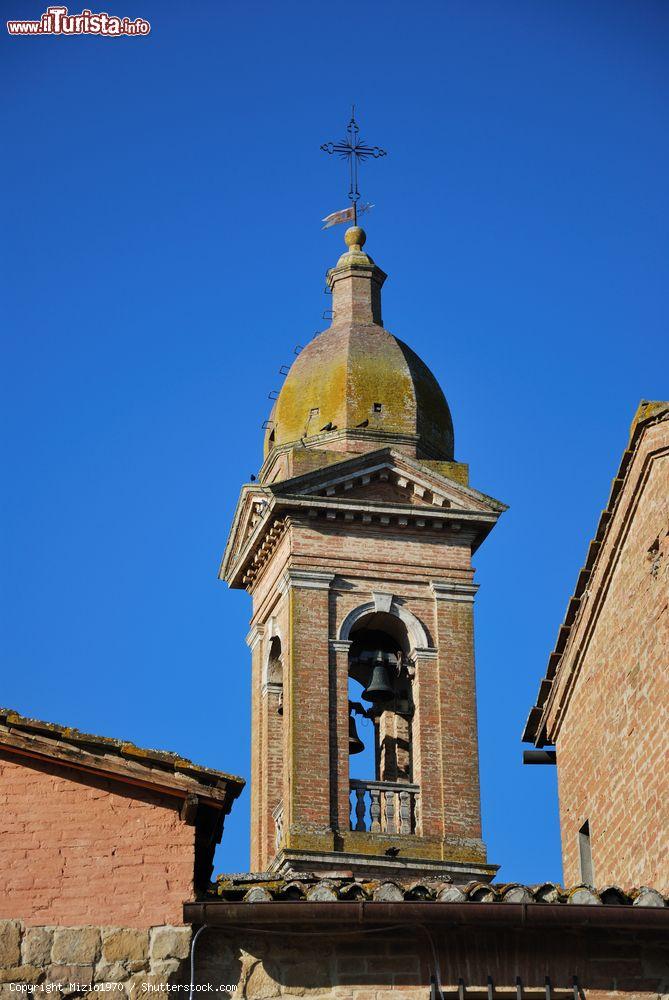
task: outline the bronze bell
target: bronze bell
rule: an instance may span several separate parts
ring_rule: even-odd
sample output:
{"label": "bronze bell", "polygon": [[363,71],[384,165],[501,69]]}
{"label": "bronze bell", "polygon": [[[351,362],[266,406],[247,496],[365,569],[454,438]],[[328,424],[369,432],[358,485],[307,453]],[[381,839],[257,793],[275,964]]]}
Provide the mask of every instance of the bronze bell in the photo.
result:
{"label": "bronze bell", "polygon": [[360,753],[364,750],[364,745],[358,735],[354,716],[351,712],[349,716],[349,754],[352,755]]}
{"label": "bronze bell", "polygon": [[394,692],[388,668],[388,658],[380,650],[376,655],[373,664],[372,675],[369,683],[362,694],[362,698],[375,704],[388,702],[394,698]]}

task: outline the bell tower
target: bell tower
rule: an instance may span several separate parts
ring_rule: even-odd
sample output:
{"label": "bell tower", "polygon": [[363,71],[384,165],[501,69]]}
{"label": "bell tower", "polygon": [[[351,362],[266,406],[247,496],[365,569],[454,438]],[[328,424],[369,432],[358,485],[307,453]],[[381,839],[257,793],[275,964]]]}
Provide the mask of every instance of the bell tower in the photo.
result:
{"label": "bell tower", "polygon": [[[506,507],[470,486],[467,466],[454,460],[452,416],[437,380],[412,350],[382,326],[381,291],[386,276],[364,250],[365,232],[355,225],[344,234],[347,248],[326,279],[333,293],[333,323],[300,352],[286,378],[267,425],[264,462],[257,483],[244,484],[219,574],[231,587],[247,589],[254,603],[248,642],[252,659],[252,870],[257,871],[351,871],[355,874],[491,880],[497,867],[488,863],[481,835],[473,635],[475,585],[471,557]],[[374,743],[374,762],[366,779],[351,778],[350,760],[361,748],[360,732]],[[351,683],[361,694],[352,698]]]}

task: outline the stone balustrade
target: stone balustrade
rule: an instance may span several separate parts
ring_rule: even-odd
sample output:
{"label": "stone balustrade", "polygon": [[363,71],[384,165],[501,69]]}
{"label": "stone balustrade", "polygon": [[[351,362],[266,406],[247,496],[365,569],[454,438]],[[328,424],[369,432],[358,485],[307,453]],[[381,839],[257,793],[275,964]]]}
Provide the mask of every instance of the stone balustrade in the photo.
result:
{"label": "stone balustrade", "polygon": [[397,782],[367,781],[350,779],[350,787],[353,800],[352,804],[351,827],[352,831],[368,831],[373,833],[410,834],[416,832],[419,791],[419,785]]}

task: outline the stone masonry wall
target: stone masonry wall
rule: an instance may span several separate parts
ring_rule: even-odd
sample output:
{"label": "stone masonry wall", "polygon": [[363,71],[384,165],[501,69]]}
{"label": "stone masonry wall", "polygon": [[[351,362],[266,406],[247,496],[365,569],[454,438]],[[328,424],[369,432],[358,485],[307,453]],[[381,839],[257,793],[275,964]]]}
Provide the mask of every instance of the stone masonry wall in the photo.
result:
{"label": "stone masonry wall", "polygon": [[144,929],[121,927],[101,927],[28,926],[18,920],[2,920],[0,924],[0,999],[19,1000],[23,997],[50,996],[57,1000],[95,991],[103,996],[134,1000],[161,991],[161,985],[184,983],[189,978],[188,965],[191,937],[191,927],[160,926]]}
{"label": "stone masonry wall", "polygon": [[182,902],[194,895],[194,829],[180,820],[178,799],[135,787],[126,792],[124,785],[52,762],[39,762],[0,751],[0,918],[22,918],[32,924],[114,924],[144,928],[156,925],[182,923]]}
{"label": "stone masonry wall", "polygon": [[[236,994],[248,1000],[278,1000],[282,997],[318,997],[334,1000],[427,1000],[436,955],[445,997],[455,1000],[461,977],[471,1000],[487,996],[490,976],[496,998],[517,997],[517,977],[521,978],[524,1000],[545,1000],[548,976],[553,1000],[573,1000],[573,976],[578,978],[580,1000],[648,1000],[669,994],[669,956],[665,931],[635,933],[581,928],[552,933],[472,927],[426,928],[408,926],[384,929],[289,926],[267,931],[204,929],[195,946],[195,984],[209,992]],[[191,928],[166,926],[148,928],[27,926],[18,921],[0,921],[0,1000],[53,996],[54,1000],[71,999],[92,992],[121,1000],[141,1000],[170,992],[186,998],[189,989]]]}

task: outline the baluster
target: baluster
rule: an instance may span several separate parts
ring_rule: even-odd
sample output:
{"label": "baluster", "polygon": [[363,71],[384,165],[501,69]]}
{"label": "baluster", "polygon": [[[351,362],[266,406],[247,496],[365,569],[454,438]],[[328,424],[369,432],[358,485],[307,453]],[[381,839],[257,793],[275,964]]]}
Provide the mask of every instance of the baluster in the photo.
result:
{"label": "baluster", "polygon": [[378,788],[370,788],[370,813],[371,823],[370,828],[371,832],[377,833],[381,831],[381,814],[380,791]]}
{"label": "baluster", "polygon": [[356,820],[355,831],[365,831],[365,809],[366,811],[365,795],[366,789],[363,787],[356,787],[355,791],[356,797],[355,809],[356,815]]}
{"label": "baluster", "polygon": [[283,822],[284,816],[282,803],[275,810],[273,814],[275,823],[275,846],[276,850],[279,850],[283,839]]}
{"label": "baluster", "polygon": [[395,791],[385,791],[385,832],[390,833],[396,833],[395,806]]}
{"label": "baluster", "polygon": [[399,809],[400,817],[400,834],[411,834],[411,797],[409,791],[403,789],[399,794],[399,799],[400,805]]}

